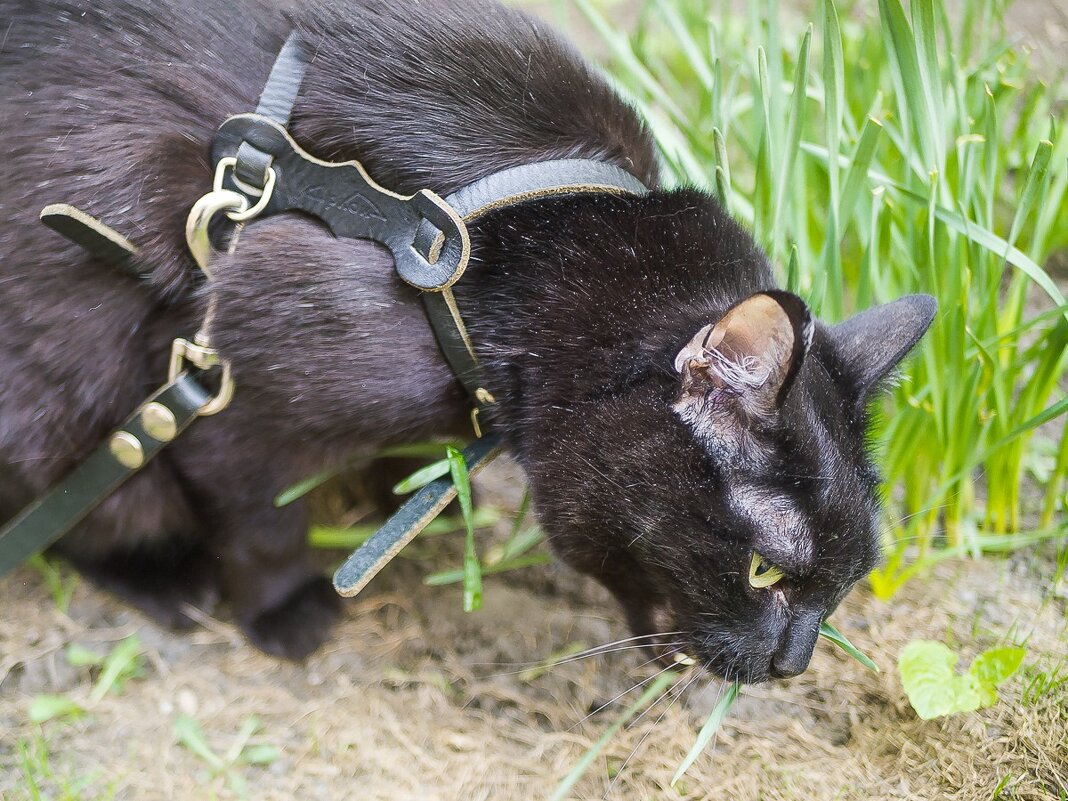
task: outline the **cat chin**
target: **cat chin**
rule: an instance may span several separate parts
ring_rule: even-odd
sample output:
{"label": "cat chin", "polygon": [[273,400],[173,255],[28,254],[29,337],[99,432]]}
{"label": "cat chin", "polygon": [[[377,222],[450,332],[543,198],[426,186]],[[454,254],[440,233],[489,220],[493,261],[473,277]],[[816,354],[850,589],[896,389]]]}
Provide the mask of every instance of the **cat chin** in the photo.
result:
{"label": "cat chin", "polygon": [[708,653],[708,643],[690,639],[680,641],[669,633],[684,631],[686,626],[677,615],[671,602],[665,601],[658,604],[648,612],[648,619],[653,631],[661,632],[648,646],[657,663],[666,668],[700,670],[721,680],[749,684],[758,684],[777,678],[772,672],[769,658],[766,664],[753,664],[734,654],[722,650],[715,653]]}
{"label": "cat chin", "polygon": [[[705,654],[701,657],[691,657],[693,664],[697,666],[707,674],[723,681],[744,684],[760,684],[775,678],[770,669],[770,662],[764,665],[748,663],[734,655],[724,653],[713,655]],[[696,650],[692,647],[685,650],[686,654]]]}

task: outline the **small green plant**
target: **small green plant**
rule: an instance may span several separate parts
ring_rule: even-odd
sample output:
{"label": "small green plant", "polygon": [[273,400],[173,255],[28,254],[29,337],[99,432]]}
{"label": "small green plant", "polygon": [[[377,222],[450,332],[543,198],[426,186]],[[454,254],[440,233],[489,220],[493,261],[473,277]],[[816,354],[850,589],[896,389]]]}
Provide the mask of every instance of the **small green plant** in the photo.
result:
{"label": "small green plant", "polygon": [[[529,511],[530,501],[529,489],[524,495],[513,521],[512,529],[508,540],[487,550],[481,561],[481,572],[485,575],[497,574],[547,563],[551,560],[547,552],[532,553],[533,549],[544,541],[544,535],[541,529],[536,525],[524,529],[523,524]],[[424,581],[428,586],[438,586],[455,583],[462,580],[464,575],[462,570],[449,570],[432,574],[426,577]]]}
{"label": "small green plant", "polygon": [[275,762],[280,756],[279,750],[273,745],[262,742],[253,742],[253,738],[261,731],[262,726],[258,716],[248,716],[226,751],[220,755],[210,746],[203,730],[194,718],[183,714],[174,721],[173,730],[179,743],[205,763],[209,770],[209,780],[222,776],[233,794],[241,798],[248,797],[247,785],[241,769],[245,766],[264,766]]}
{"label": "small green plant", "polygon": [[463,563],[463,607],[466,612],[471,612],[481,608],[482,602],[482,579],[481,566],[475,545],[473,508],[469,475],[467,465],[462,452],[454,447],[450,446],[446,449],[450,475],[456,490],[466,533]]}
{"label": "small green plant", "polygon": [[69,607],[75,590],[79,582],[79,576],[72,571],[65,570],[59,562],[42,554],[36,554],[28,560],[28,564],[40,574],[49,590],[56,607],[65,614],[69,611]]}
{"label": "small green plant", "polygon": [[[430,573],[423,581],[430,587],[464,583],[464,610],[473,611],[481,607],[481,579],[483,575],[494,575],[548,563],[551,559],[547,553],[533,551],[545,538],[539,526],[523,527],[530,505],[529,492],[525,493],[514,518],[511,534],[505,542],[489,548],[480,560],[474,544],[474,531],[492,526],[500,520],[500,513],[493,509],[473,507],[469,473],[461,451],[452,445],[431,444],[386,450],[377,455],[399,455],[411,457],[434,457],[444,452],[445,458],[432,461],[398,482],[392,489],[398,495],[413,493],[447,474],[457,488],[457,500],[461,514],[457,517],[439,517],[429,523],[418,536],[423,538],[464,531],[466,536],[462,567]],[[364,544],[379,528],[378,524],[362,524],[349,527],[313,526],[309,533],[309,543],[316,548],[354,550]],[[276,505],[290,503],[323,483],[339,471],[333,470],[313,477],[287,490],[276,499]],[[427,553],[409,546],[400,555],[417,558],[426,557]]]}
{"label": "small green plant", "polygon": [[1068,698],[1068,658],[1063,657],[1046,670],[1032,668],[1026,675],[1024,681],[1024,687],[1021,697],[1021,702],[1027,706],[1034,705],[1041,699],[1057,693],[1063,694]]}
{"label": "small green plant", "polygon": [[116,796],[115,781],[103,788],[97,786],[102,770],[95,770],[86,775],[74,777],[68,775],[70,771],[65,766],[54,764],[49,745],[46,739],[38,734],[29,739],[19,739],[17,746],[22,783],[11,801],[81,801],[87,797],[86,792],[91,787],[93,801],[109,801]]}
{"label": "small green plant", "polygon": [[997,702],[997,687],[1017,672],[1026,653],[1025,649],[1018,647],[1000,647],[986,650],[974,660],[966,673],[958,674],[953,670],[960,657],[944,644],[936,641],[918,640],[907,644],[899,656],[898,668],[906,694],[919,717],[925,720],[960,712],[965,712],[991,706]]}
{"label": "small green plant", "polygon": [[39,724],[58,718],[74,718],[82,716],[97,706],[109,692],[119,693],[127,680],[143,675],[143,647],[138,637],[134,635],[119,642],[105,657],[83,647],[73,644],[67,648],[66,657],[69,663],[76,667],[99,668],[97,677],[86,699],[80,702],[68,694],[44,694],[36,696],[31,700],[28,713],[31,722]]}

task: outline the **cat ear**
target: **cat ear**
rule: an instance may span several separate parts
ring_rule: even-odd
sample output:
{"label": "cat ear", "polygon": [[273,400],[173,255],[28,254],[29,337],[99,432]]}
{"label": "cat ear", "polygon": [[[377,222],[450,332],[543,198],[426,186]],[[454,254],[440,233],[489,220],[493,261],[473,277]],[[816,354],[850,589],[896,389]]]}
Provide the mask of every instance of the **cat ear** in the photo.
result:
{"label": "cat ear", "polygon": [[773,290],[755,294],[732,307],[718,322],[703,327],[677,354],[674,365],[682,380],[683,397],[705,398],[718,390],[741,399],[748,411],[759,414],[771,414],[785,398],[812,342],[813,322],[808,308],[800,298],[790,293]]}
{"label": "cat ear", "polygon": [[931,324],[937,311],[937,301],[929,295],[910,295],[884,305],[873,307],[829,329],[828,335],[841,362],[845,377],[859,403],[863,404],[877,386],[905,357],[923,336]]}

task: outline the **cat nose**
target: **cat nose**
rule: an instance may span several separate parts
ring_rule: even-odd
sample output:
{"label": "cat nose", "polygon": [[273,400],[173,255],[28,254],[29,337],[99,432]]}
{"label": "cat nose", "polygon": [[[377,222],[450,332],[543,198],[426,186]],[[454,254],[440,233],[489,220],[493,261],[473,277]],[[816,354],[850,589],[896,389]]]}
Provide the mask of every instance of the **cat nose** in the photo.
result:
{"label": "cat nose", "polygon": [[803,657],[794,653],[783,653],[781,652],[774,655],[770,668],[770,675],[774,678],[784,679],[793,677],[799,675],[805,671],[810,661],[808,657]]}
{"label": "cat nose", "polygon": [[788,678],[799,675],[807,669],[818,638],[821,615],[815,612],[802,612],[797,615],[788,627],[778,651],[773,655],[770,666],[770,674],[775,678]]}

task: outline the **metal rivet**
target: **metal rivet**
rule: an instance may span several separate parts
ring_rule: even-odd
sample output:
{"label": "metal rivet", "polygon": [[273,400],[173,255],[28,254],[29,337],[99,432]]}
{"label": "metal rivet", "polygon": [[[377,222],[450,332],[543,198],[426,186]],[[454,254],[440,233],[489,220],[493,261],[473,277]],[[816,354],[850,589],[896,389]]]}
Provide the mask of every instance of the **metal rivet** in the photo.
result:
{"label": "metal rivet", "polygon": [[172,411],[165,406],[157,402],[151,402],[144,407],[141,416],[141,423],[146,433],[157,441],[166,443],[171,441],[177,436],[177,421]]}
{"label": "metal rivet", "polygon": [[144,450],[139,440],[133,435],[124,430],[113,435],[109,444],[109,450],[116,460],[123,466],[129,469],[138,469],[144,464]]}

